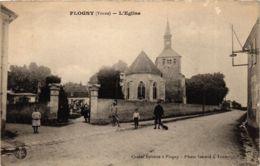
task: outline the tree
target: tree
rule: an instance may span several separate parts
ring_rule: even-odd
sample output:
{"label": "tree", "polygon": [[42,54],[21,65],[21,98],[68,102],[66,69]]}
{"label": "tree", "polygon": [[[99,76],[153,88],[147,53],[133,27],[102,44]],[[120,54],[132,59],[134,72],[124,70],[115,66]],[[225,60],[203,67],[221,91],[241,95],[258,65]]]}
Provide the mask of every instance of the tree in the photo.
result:
{"label": "tree", "polygon": [[50,89],[49,84],[55,83],[59,84],[61,82],[61,78],[57,76],[52,75],[47,77],[46,76],[46,80],[44,85],[41,89],[41,93],[39,95],[39,102],[46,102],[50,101]]}
{"label": "tree", "polygon": [[108,66],[104,67],[101,68],[97,73],[90,77],[89,83],[97,83],[101,85],[100,89],[99,90],[99,97],[102,98],[106,98],[123,99],[123,95],[121,86],[120,85],[120,73],[125,71],[127,67],[127,64],[124,62],[120,60],[115,64],[111,66],[113,67]]}
{"label": "tree", "polygon": [[58,121],[61,122],[67,122],[69,117],[69,108],[68,99],[66,94],[63,88],[64,87],[61,87],[59,93],[59,102],[58,117]]}
{"label": "tree", "polygon": [[234,101],[236,100],[232,101],[232,107],[236,109],[242,109],[242,105],[236,101]]}
{"label": "tree", "polygon": [[35,62],[31,62],[28,67],[26,65],[22,66],[11,65],[10,67],[10,71],[8,73],[8,88],[9,90],[13,90],[15,92],[27,92],[36,93],[38,88],[38,84],[44,85],[45,83],[45,79],[46,77],[51,75],[51,71],[48,67],[42,66],[38,66]]}
{"label": "tree", "polygon": [[166,90],[165,88],[165,92],[166,100],[170,102],[172,102],[173,101],[177,103],[181,103],[182,102],[182,98],[183,90],[179,87],[181,87],[181,82],[178,80],[167,80],[165,84]]}
{"label": "tree", "polygon": [[217,105],[221,103],[228,92],[228,88],[226,86],[224,79],[224,75],[220,73],[215,73],[211,74],[200,74],[193,76],[189,79],[186,80],[186,89],[187,103],[200,104],[202,104]]}
{"label": "tree", "polygon": [[127,69],[127,65],[124,61],[120,60],[111,67],[117,71],[123,72]]}
{"label": "tree", "polygon": [[97,74],[97,79],[101,86],[99,90],[99,97],[102,98],[111,98],[122,99],[123,97],[122,91],[120,85],[120,71],[118,71],[114,69],[111,67],[102,67]]}
{"label": "tree", "polygon": [[69,83],[64,84],[64,89],[67,94],[71,93],[80,92],[85,93],[83,94],[88,94],[88,90],[86,86],[81,84],[80,82],[79,84],[77,83],[67,82]]}

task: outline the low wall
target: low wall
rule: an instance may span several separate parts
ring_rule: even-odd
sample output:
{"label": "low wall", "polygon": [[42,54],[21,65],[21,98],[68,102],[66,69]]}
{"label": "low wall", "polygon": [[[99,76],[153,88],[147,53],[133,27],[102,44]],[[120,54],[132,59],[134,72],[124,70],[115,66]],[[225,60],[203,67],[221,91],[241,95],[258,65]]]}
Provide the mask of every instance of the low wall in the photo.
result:
{"label": "low wall", "polygon": [[26,104],[13,104],[7,105],[7,122],[12,123],[28,123],[30,124],[32,120],[31,116],[33,111],[35,107],[39,108],[39,112],[40,111],[42,116],[41,120],[42,124],[48,124],[49,122],[48,118],[50,111],[50,109],[47,104],[41,103],[30,103]]}
{"label": "low wall", "polygon": [[[153,113],[156,103],[152,102],[131,101],[119,100],[118,101],[118,111],[119,117],[121,122],[127,122],[132,121],[132,116],[135,109],[138,108],[140,113],[141,119],[142,120],[148,120],[153,118]],[[167,103],[166,103],[163,103],[162,105],[164,109],[164,113],[165,117],[179,116],[184,115],[188,115],[201,113],[203,112],[202,105],[190,104]],[[94,123],[108,123],[112,120],[109,117],[111,113],[110,109],[112,104],[114,100],[110,99],[98,99],[98,109],[97,113],[98,115],[98,119],[93,120]],[[205,112],[210,112],[218,110],[220,110],[220,107],[218,106],[209,105],[205,105]]]}

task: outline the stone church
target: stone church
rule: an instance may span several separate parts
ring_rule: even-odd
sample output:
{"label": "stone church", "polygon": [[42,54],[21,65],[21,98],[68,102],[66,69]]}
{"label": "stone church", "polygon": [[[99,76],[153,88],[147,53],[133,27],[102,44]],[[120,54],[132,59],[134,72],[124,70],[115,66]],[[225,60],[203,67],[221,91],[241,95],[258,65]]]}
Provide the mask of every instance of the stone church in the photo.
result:
{"label": "stone church", "polygon": [[185,77],[181,72],[181,57],[177,52],[172,49],[172,39],[171,41],[172,36],[170,30],[169,22],[167,20],[166,30],[164,36],[164,48],[163,50],[156,59],[155,63],[158,68],[163,74],[163,78],[166,80],[165,87],[166,93],[165,91],[166,100],[167,100],[180,103],[186,103],[186,94]]}
{"label": "stone church", "polygon": [[160,71],[146,54],[143,50],[137,57],[129,68],[127,69],[125,73],[124,86],[124,95],[126,100],[139,100],[156,101],[159,99],[165,99],[165,81],[162,76],[162,72]]}
{"label": "stone church", "polygon": [[167,22],[166,31],[164,35],[164,48],[160,55],[156,58],[155,65],[143,50],[125,72],[123,83],[123,90],[124,96],[126,100],[139,100],[156,101],[159,99],[175,102],[186,103],[185,80],[185,76],[181,72],[181,56],[171,48],[171,40],[172,36],[170,32],[170,27],[168,21]]}

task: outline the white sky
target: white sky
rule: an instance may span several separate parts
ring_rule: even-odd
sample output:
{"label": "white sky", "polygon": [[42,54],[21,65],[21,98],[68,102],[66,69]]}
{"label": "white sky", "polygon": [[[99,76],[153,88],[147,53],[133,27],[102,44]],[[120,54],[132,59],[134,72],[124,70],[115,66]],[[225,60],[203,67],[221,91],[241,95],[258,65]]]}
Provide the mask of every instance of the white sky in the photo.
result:
{"label": "white sky", "polygon": [[[120,59],[130,65],[139,53],[144,50],[153,61],[163,49],[163,35],[165,31],[167,15],[170,23],[171,31],[173,36],[172,41],[174,50],[182,56],[182,73],[188,78],[195,74],[219,72],[223,73],[229,90],[228,99],[236,100],[245,105],[247,93],[247,72],[246,67],[232,67],[230,55],[231,51],[231,34],[230,25],[232,23],[243,45],[254,24],[259,13],[259,5],[256,1],[252,2],[222,1],[193,1],[172,2],[165,2],[161,1],[153,2],[39,2],[3,2],[4,5],[18,14],[18,18],[10,24],[9,31],[9,64],[21,65],[35,62],[39,65],[44,65],[50,67],[53,73],[62,77],[62,82],[64,83],[69,81],[86,83],[91,75],[98,71],[101,66],[114,64]],[[70,16],[69,11],[90,11],[107,11],[116,12],[125,10],[141,12],[141,16]],[[246,56],[242,56],[235,61],[245,63],[246,61]],[[236,42],[235,48],[240,49]]]}

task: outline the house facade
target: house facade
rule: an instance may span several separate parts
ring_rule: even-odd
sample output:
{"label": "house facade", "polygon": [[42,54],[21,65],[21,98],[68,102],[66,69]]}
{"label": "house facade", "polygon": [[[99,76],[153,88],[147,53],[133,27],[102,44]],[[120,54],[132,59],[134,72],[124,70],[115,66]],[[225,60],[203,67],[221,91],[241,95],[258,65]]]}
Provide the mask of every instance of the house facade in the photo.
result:
{"label": "house facade", "polygon": [[11,104],[26,103],[35,103],[37,102],[36,98],[37,100],[37,94],[31,93],[16,93],[9,91],[7,93],[7,97],[8,99],[7,104]]}
{"label": "house facade", "polygon": [[260,59],[259,55],[260,43],[260,23],[259,16],[251,31],[243,47],[243,50],[248,50],[248,102],[247,100],[248,108],[248,114],[247,119],[249,126],[253,127],[254,128],[259,128],[260,116]]}
{"label": "house facade", "polygon": [[7,78],[8,58],[8,31],[9,25],[17,16],[14,12],[4,6],[0,3],[0,9],[1,7],[0,16],[0,39],[1,43],[0,48],[0,81],[1,79],[0,88],[0,101],[1,121],[1,131],[4,131],[5,124],[6,118],[6,113],[7,93]]}

